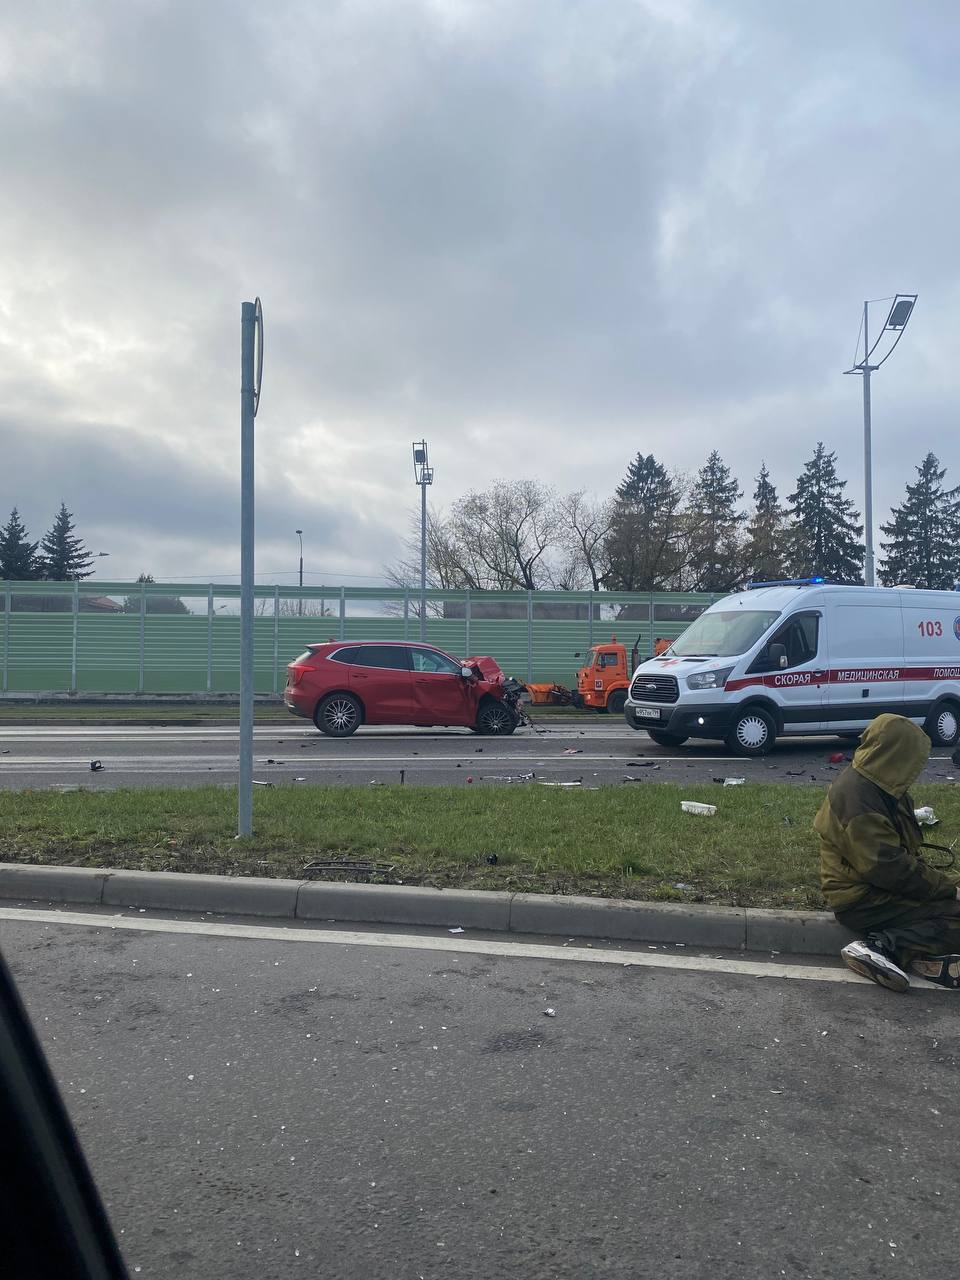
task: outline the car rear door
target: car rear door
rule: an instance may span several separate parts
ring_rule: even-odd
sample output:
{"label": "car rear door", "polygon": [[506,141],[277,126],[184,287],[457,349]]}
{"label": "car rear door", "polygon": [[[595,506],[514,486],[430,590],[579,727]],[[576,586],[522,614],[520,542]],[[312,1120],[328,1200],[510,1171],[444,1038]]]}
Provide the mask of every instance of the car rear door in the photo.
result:
{"label": "car rear door", "polygon": [[348,687],[364,703],[366,723],[389,723],[412,724],[418,720],[406,645],[400,644],[370,644],[359,646],[354,661],[349,668]]}
{"label": "car rear door", "polygon": [[414,694],[418,709],[418,723],[469,726],[476,721],[476,708],[473,684],[462,677],[460,662],[429,646],[410,645],[409,649]]}

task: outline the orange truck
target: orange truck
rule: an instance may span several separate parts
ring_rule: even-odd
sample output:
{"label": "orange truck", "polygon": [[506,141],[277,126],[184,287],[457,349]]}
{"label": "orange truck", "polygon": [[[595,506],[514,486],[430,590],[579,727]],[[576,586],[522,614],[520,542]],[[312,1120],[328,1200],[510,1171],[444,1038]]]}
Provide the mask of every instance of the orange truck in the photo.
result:
{"label": "orange truck", "polygon": [[[611,635],[610,643],[596,643],[583,655],[577,653],[576,657],[585,656],[586,660],[577,672],[577,686],[575,692],[557,684],[530,684],[526,685],[533,704],[571,705],[604,713],[622,714],[633,672],[639,664],[638,652],[639,636],[628,655],[624,645]],[[658,638],[655,642],[654,657],[669,647],[670,641]]]}

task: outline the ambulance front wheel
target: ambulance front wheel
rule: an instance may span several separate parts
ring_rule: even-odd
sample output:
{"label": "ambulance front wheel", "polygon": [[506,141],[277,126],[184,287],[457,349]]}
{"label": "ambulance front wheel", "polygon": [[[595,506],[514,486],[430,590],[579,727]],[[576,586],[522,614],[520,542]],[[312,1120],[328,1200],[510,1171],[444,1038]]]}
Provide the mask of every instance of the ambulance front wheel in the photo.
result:
{"label": "ambulance front wheel", "polygon": [[744,757],[755,758],[767,754],[773,746],[776,736],[776,724],[767,711],[760,706],[746,708],[738,713],[725,740],[727,747],[734,753]]}

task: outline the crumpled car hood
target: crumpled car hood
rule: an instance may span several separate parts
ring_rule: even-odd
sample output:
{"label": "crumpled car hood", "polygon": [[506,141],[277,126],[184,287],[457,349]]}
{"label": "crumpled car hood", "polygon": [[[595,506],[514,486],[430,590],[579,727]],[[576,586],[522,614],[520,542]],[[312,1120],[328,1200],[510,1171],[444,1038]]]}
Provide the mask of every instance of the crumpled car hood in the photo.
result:
{"label": "crumpled car hood", "polygon": [[488,656],[476,656],[463,659],[463,664],[477,670],[481,678],[489,683],[503,683],[505,678],[502,670],[496,660]]}

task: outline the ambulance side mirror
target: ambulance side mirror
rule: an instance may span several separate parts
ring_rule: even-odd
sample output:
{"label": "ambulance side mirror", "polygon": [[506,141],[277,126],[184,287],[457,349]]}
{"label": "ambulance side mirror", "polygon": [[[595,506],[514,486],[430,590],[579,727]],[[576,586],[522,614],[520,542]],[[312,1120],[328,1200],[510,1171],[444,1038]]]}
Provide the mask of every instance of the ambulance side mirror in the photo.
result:
{"label": "ambulance side mirror", "polygon": [[788,664],[788,660],[786,647],[782,644],[775,643],[770,645],[768,651],[771,664],[775,669],[785,669]]}

